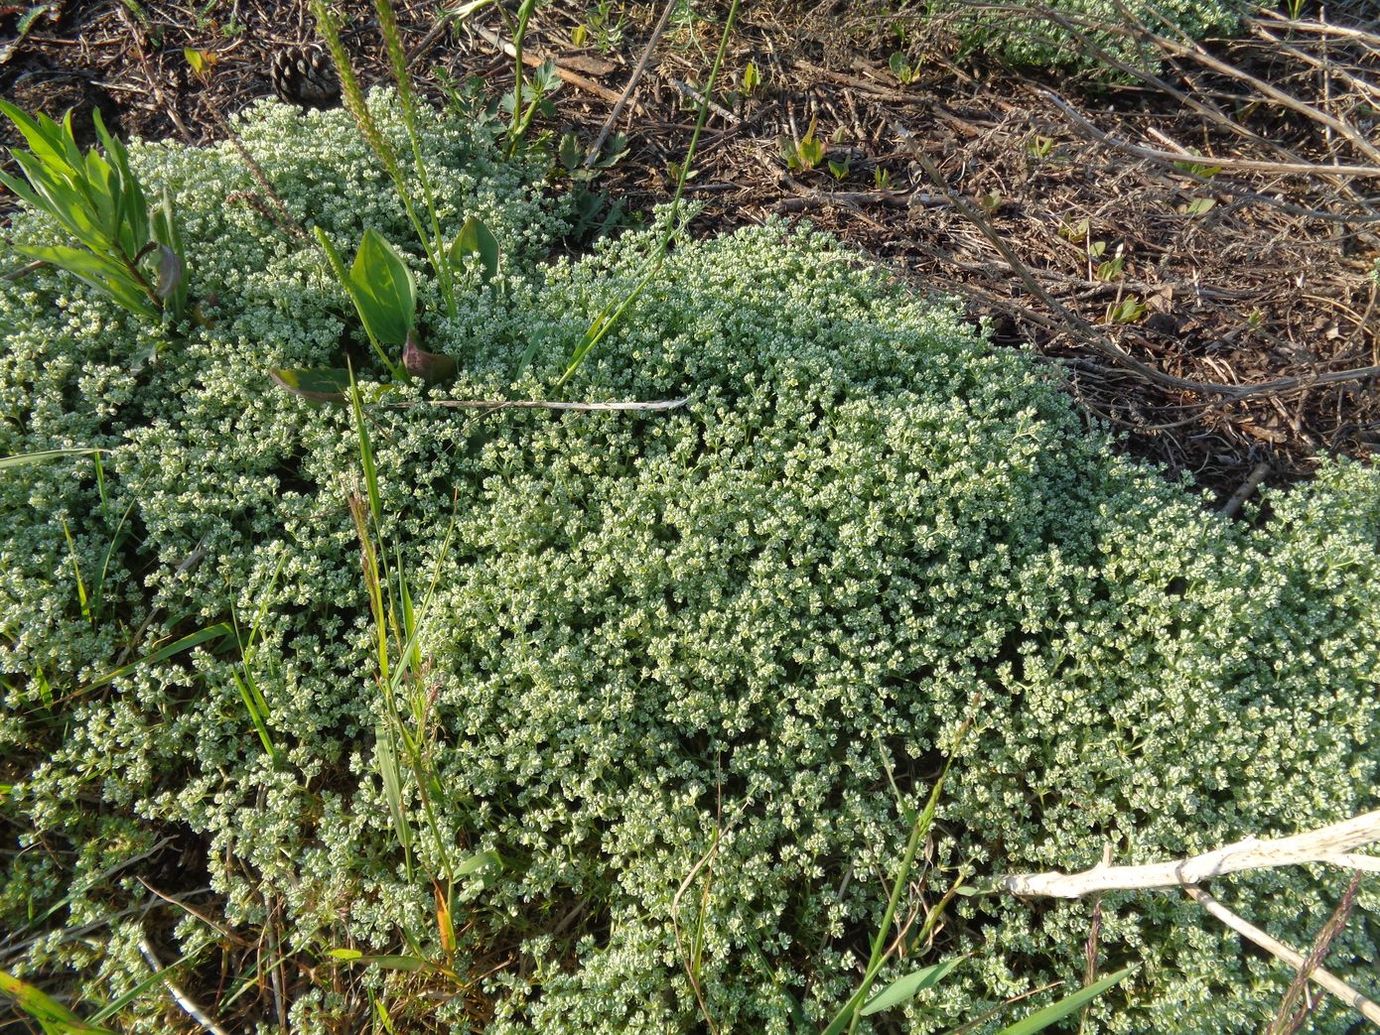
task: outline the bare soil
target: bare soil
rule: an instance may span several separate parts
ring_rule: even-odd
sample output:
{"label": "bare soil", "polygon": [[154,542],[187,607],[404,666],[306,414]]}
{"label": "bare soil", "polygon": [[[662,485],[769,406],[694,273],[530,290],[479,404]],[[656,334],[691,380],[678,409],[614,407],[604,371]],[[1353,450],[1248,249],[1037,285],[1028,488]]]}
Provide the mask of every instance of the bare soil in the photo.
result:
{"label": "bare soil", "polygon": [[[827,227],[921,287],[964,296],[973,320],[989,322],[999,343],[1025,347],[1069,371],[1071,390],[1089,414],[1125,432],[1126,448],[1191,477],[1222,500],[1262,479],[1273,485],[1308,476],[1324,453],[1370,458],[1380,446],[1380,333],[1376,304],[1380,230],[1380,32],[1365,0],[1329,5],[1326,19],[1305,10],[1296,21],[1264,12],[1235,40],[1194,44],[1126,26],[1164,54],[1163,70],[1111,85],[1074,74],[1034,78],[961,51],[942,25],[923,29],[879,0],[854,3],[747,3],[732,39],[687,193],[705,205],[700,230],[725,229],[782,215]],[[282,48],[315,39],[306,4],[235,0],[196,3],[52,0],[31,17],[30,1],[0,7],[0,95],[54,115],[75,106],[80,126],[94,107],[122,134],[208,143],[228,133],[224,116],[269,93],[269,62]],[[702,1],[673,12],[658,35],[659,4],[553,2],[539,9],[526,42],[529,57],[553,59],[564,82],[543,131],[574,131],[589,146],[606,126],[628,136],[630,149],[594,186],[636,211],[668,198],[674,165],[685,153],[728,5]],[[509,23],[493,7],[462,28],[439,20],[438,7],[414,1],[397,7],[419,85],[439,98],[445,84],[478,75],[495,98],[513,82]],[[366,82],[388,79],[371,4],[347,0],[345,38]],[[828,154],[812,168],[787,167],[812,125]],[[205,77],[194,74],[183,48],[198,50],[213,64]],[[762,80],[749,92],[743,82],[750,63]]]}

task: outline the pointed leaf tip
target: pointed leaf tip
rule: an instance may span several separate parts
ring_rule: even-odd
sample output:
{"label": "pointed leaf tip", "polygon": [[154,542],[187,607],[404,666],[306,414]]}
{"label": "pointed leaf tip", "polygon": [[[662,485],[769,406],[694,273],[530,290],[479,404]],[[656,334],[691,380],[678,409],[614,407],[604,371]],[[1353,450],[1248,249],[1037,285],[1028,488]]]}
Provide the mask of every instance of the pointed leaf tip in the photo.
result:
{"label": "pointed leaf tip", "polygon": [[310,402],[317,403],[345,403],[350,385],[350,375],[348,370],[336,368],[305,369],[300,368],[278,368],[268,370],[270,378],[280,386]]}

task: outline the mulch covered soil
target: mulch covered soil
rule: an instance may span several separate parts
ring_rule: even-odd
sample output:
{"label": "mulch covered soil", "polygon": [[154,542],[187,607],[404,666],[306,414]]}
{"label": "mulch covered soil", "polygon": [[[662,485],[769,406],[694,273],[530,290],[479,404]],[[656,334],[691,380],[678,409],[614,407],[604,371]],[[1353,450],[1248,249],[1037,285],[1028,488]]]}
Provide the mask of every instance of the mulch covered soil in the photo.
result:
{"label": "mulch covered soil", "polygon": [[[705,205],[698,230],[724,229],[777,216],[808,219],[860,247],[923,289],[959,294],[1002,344],[1025,347],[1068,370],[1072,390],[1087,412],[1125,432],[1127,447],[1197,481],[1222,501],[1262,479],[1275,485],[1307,476],[1323,453],[1370,457],[1380,445],[1380,272],[1380,32],[1365,0],[1329,5],[1325,19],[1305,9],[1297,21],[1266,13],[1245,23],[1241,39],[1197,45],[1128,26],[1165,59],[1157,75],[1128,73],[1114,85],[1078,73],[1034,79],[961,51],[942,25],[924,28],[877,0],[859,3],[745,4],[717,87],[686,195]],[[235,0],[180,4],[131,0],[25,2],[0,7],[0,93],[26,109],[100,111],[120,133],[208,143],[229,133],[225,116],[270,93],[268,71],[275,52],[316,38],[306,4]],[[661,5],[606,2],[543,4],[527,37],[528,56],[553,60],[563,83],[542,130],[576,133],[587,148],[607,129],[627,136],[629,151],[592,186],[635,212],[667,199],[690,136],[728,5],[679,3],[658,27]],[[494,99],[512,84],[511,23],[493,6],[460,27],[441,20],[435,4],[396,4],[419,84],[434,94],[476,75]],[[336,4],[348,19],[345,38],[368,83],[389,78],[370,3]],[[183,48],[199,51],[208,67],[194,73]],[[761,82],[744,87],[750,65]],[[825,154],[811,163],[811,139]]]}

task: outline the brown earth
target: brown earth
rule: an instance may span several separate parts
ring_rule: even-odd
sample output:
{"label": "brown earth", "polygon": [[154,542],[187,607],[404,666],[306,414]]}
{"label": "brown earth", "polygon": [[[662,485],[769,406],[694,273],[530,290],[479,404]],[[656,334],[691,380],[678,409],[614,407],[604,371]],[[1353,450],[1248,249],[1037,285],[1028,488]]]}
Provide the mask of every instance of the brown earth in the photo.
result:
{"label": "brown earth", "polygon": [[[783,214],[829,228],[923,288],[962,294],[974,319],[990,321],[996,341],[1033,350],[1068,371],[1072,391],[1088,413],[1125,432],[1128,448],[1193,478],[1221,501],[1261,478],[1274,485],[1307,476],[1324,453],[1369,457],[1380,447],[1380,331],[1376,307],[1380,225],[1380,27],[1365,18],[1367,0],[1329,5],[1327,18],[1261,13],[1236,40],[1194,45],[1156,35],[1144,26],[1123,27],[1164,53],[1163,72],[1108,86],[1077,75],[1036,79],[973,56],[959,61],[943,26],[922,29],[881,0],[856,3],[747,4],[735,29],[686,194],[706,206],[698,230],[729,228]],[[94,107],[121,133],[208,144],[229,132],[223,117],[268,94],[272,55],[315,36],[306,4],[227,0],[180,4],[155,0],[27,0],[0,9],[0,95],[55,115],[75,105],[80,126]],[[634,212],[668,198],[674,164],[683,159],[726,12],[723,2],[677,5],[658,34],[659,4],[561,1],[541,6],[528,32],[527,54],[552,58],[564,82],[542,130],[576,132],[586,147],[608,126],[629,138],[630,150],[593,185]],[[476,75],[494,98],[513,83],[510,22],[492,7],[458,28],[426,3],[397,8],[417,80],[431,94]],[[371,4],[349,0],[345,38],[366,82],[386,80],[384,56]],[[787,166],[812,127],[827,153],[813,168]],[[199,51],[211,65],[204,77],[194,73],[183,48]],[[743,88],[750,64],[761,84]]]}

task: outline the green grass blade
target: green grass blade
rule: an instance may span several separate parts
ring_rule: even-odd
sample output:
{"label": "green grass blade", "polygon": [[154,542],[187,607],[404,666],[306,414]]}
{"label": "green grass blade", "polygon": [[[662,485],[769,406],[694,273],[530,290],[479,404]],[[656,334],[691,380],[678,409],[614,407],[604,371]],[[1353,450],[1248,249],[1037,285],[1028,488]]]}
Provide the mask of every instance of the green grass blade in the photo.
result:
{"label": "green grass blade", "polygon": [[154,651],[143,658],[114,670],[98,678],[86,687],[86,691],[96,689],[124,676],[145,664],[154,664],[206,642],[219,639],[232,639],[236,636],[233,627],[228,623],[218,623],[183,637]]}
{"label": "green grass blade", "polygon": [[351,378],[350,396],[362,464],[371,514],[375,529],[381,528],[382,510],[375,460],[362,407],[362,402],[357,384]]}
{"label": "green grass blade", "polygon": [[69,549],[77,590],[80,607],[83,618],[89,622],[92,618],[92,612],[85,584],[81,573],[78,556],[74,541],[67,524],[64,519],[61,524]]}
{"label": "green grass blade", "polygon": [[1045,1029],[1057,1021],[1074,1012],[1121,981],[1134,971],[1136,967],[1127,967],[1040,1010],[1026,1018],[1001,1030],[997,1035],[1032,1035]]}
{"label": "green grass blade", "polygon": [[401,771],[388,728],[381,726],[376,730],[376,764],[382,779],[385,796],[393,823],[395,834],[404,852],[404,861],[409,880],[412,879],[411,851],[413,843],[413,833],[403,805]]}
{"label": "green grass blade", "polygon": [[921,992],[937,984],[964,960],[959,957],[922,968],[894,981],[870,1000],[860,1011],[860,1016],[869,1016],[900,1004],[913,998]]}
{"label": "green grass blade", "polygon": [[4,970],[0,970],[0,993],[12,1000],[17,1008],[38,1022],[46,1031],[71,1033],[77,1035],[114,1035],[107,1030],[88,1024],[61,1004],[34,986],[15,977]]}
{"label": "green grass blade", "polygon": [[36,463],[43,463],[70,456],[78,456],[103,453],[110,450],[92,447],[93,448],[79,448],[48,450],[0,457],[0,470]]}

